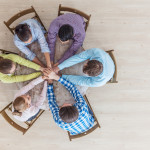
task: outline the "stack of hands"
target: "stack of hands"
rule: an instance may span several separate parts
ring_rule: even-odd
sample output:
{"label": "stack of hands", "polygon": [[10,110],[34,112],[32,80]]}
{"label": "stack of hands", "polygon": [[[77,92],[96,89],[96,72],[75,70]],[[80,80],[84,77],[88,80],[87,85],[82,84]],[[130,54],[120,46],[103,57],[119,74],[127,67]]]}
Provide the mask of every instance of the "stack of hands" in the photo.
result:
{"label": "stack of hands", "polygon": [[58,74],[60,70],[58,66],[57,65],[53,65],[53,67],[45,68],[41,67],[40,69],[43,73],[42,79],[43,77],[44,80],[48,80],[49,83],[53,83],[53,80],[59,80],[60,76],[60,73],[58,76]]}

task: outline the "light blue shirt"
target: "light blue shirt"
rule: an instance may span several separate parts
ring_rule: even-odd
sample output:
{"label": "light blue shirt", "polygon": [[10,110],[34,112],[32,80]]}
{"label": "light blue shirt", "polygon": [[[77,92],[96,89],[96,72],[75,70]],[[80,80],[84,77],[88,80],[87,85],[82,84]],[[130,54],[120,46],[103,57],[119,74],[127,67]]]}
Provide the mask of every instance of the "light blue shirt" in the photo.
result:
{"label": "light blue shirt", "polygon": [[44,34],[46,32],[39,22],[37,20],[33,19],[29,19],[27,20],[26,20],[20,23],[21,24],[26,24],[24,23],[28,24],[31,31],[32,37],[32,41],[29,43],[25,43],[20,40],[16,34],[14,36],[14,42],[16,46],[17,46],[19,50],[25,54],[29,60],[33,60],[34,59],[36,55],[31,51],[30,50],[27,46],[28,45],[37,40],[38,40],[39,43],[41,48],[42,53],[50,52],[50,50],[46,41]]}
{"label": "light blue shirt", "polygon": [[102,86],[108,82],[113,76],[115,70],[115,66],[113,61],[109,55],[105,51],[98,48],[94,48],[87,50],[71,57],[59,65],[58,66],[60,70],[61,70],[68,67],[72,66],[76,64],[84,61],[88,59],[91,60],[96,60],[100,61],[103,65],[103,71],[100,75],[93,77],[89,76],[85,76],[69,75],[62,75],[62,77],[76,85],[92,87],[97,87]]}

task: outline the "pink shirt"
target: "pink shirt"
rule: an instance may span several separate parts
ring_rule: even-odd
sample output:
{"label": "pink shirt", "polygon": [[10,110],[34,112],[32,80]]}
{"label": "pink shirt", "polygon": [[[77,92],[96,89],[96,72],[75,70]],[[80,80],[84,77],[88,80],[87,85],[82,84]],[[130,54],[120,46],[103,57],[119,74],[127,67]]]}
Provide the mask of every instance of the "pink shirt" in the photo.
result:
{"label": "pink shirt", "polygon": [[[23,122],[28,120],[28,119],[36,114],[37,114],[46,98],[47,88],[47,80],[46,82],[45,80],[43,89],[37,100],[35,104],[31,104],[31,106],[22,113],[22,116],[20,116],[14,115],[14,118],[18,120]],[[36,86],[38,84],[44,81],[41,76],[32,81],[27,85],[21,88],[16,94],[14,98],[15,99],[20,96],[24,95],[30,90]],[[14,111],[14,109],[12,106],[12,111]]]}

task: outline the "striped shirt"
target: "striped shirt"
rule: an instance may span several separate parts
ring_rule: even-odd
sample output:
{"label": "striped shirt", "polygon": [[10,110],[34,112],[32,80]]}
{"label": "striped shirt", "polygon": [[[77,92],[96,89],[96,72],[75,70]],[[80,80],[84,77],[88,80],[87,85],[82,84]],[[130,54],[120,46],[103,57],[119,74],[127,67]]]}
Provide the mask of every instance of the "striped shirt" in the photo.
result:
{"label": "striped shirt", "polygon": [[60,117],[59,114],[59,108],[56,102],[55,96],[53,90],[53,85],[48,85],[47,93],[49,106],[51,110],[54,120],[58,126],[65,130],[69,131],[71,135],[74,135],[82,133],[88,130],[93,127],[94,123],[94,119],[92,115],[89,111],[88,106],[86,103],[86,102],[83,97],[75,86],[70,82],[65,79],[61,78],[57,81],[59,82],[66,87],[66,88],[71,94],[75,100],[77,102],[73,105],[78,109],[79,114],[78,118],[75,122],[69,123],[64,122]]}
{"label": "striped shirt", "polygon": [[41,52],[44,53],[49,52],[50,54],[50,50],[49,48],[46,40],[44,34],[46,32],[39,22],[37,20],[33,19],[30,19],[26,20],[20,23],[21,24],[25,24],[25,23],[29,26],[32,36],[32,41],[29,43],[25,43],[20,40],[16,34],[14,36],[14,42],[15,44],[21,52],[25,54],[29,60],[33,60],[35,57],[36,56],[27,46],[33,42],[37,40],[38,40],[39,43],[41,48]]}

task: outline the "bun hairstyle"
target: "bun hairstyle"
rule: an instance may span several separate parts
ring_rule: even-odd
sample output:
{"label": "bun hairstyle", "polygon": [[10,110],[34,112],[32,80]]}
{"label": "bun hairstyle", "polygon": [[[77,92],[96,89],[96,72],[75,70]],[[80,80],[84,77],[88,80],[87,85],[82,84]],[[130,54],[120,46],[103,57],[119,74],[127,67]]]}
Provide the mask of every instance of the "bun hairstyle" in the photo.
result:
{"label": "bun hairstyle", "polygon": [[15,27],[15,32],[20,40],[24,42],[28,41],[31,36],[32,36],[29,26],[26,24],[19,24],[19,25]]}
{"label": "bun hairstyle", "polygon": [[25,103],[25,99],[24,98],[20,96],[21,97],[17,97],[14,101],[13,103],[14,111],[15,112],[12,112],[13,115],[22,116],[22,112],[24,112],[27,108],[27,104]]}
{"label": "bun hairstyle", "polygon": [[2,59],[4,58],[0,56],[0,72],[4,74],[9,74],[11,69],[13,65],[13,61],[12,61],[8,59]]}

